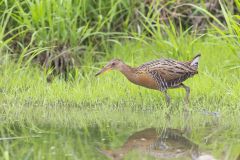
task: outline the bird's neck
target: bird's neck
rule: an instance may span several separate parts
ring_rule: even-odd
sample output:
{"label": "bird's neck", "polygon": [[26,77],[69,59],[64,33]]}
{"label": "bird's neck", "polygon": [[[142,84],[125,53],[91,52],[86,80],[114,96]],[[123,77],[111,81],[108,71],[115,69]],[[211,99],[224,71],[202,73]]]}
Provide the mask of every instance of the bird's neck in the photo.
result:
{"label": "bird's neck", "polygon": [[123,64],[120,69],[120,72],[129,80],[133,82],[135,79],[135,75],[136,69],[132,67],[125,64]]}

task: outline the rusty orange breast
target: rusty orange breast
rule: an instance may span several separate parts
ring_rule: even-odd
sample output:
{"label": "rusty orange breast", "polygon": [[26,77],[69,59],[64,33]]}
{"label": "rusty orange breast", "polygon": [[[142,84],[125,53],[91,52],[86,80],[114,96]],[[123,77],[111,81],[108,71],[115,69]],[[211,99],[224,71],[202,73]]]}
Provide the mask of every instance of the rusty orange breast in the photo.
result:
{"label": "rusty orange breast", "polygon": [[140,75],[136,75],[136,79],[135,82],[132,83],[134,83],[141,86],[152,89],[158,89],[158,87],[157,83],[150,75],[146,74],[138,74]]}

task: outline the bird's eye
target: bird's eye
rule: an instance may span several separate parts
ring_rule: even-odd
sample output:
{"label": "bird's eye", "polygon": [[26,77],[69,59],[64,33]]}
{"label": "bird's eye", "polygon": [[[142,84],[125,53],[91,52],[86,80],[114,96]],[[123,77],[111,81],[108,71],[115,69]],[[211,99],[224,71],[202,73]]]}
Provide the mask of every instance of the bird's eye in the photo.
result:
{"label": "bird's eye", "polygon": [[112,65],[114,66],[115,64],[113,61]]}

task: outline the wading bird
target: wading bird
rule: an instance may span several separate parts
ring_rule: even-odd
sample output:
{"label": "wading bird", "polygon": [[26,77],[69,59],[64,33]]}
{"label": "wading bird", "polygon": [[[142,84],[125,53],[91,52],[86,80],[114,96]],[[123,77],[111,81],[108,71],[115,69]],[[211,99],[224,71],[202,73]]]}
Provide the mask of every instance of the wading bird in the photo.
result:
{"label": "wading bird", "polygon": [[162,91],[165,95],[167,105],[171,104],[170,103],[170,97],[167,92],[167,89],[172,88],[178,88],[183,87],[186,91],[186,95],[185,100],[188,104],[189,100],[190,88],[182,83],[190,77],[191,77],[198,73],[198,63],[200,58],[200,54],[197,54],[191,61],[183,62],[171,59],[161,59],[149,62],[142,65],[138,67],[133,67],[129,66],[119,59],[114,59],[109,62],[103,69],[99,71],[96,75],[97,76],[109,70],[117,70],[121,72],[128,80],[137,85],[156,90]]}

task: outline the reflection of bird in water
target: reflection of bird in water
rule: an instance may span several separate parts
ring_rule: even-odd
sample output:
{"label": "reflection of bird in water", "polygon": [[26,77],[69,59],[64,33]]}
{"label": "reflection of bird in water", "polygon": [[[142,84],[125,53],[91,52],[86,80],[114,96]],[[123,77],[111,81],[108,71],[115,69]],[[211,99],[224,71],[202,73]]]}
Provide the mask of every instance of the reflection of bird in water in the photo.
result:
{"label": "reflection of bird in water", "polygon": [[206,159],[206,156],[207,157],[211,157],[205,155],[199,156],[200,154],[197,145],[185,137],[184,137],[182,132],[180,130],[174,129],[164,129],[164,135],[159,135],[160,132],[156,131],[158,130],[154,128],[149,128],[141,131],[137,132],[130,136],[121,148],[114,150],[99,150],[101,153],[114,160],[119,160],[124,159],[124,157],[128,152],[133,151],[138,151],[143,154],[152,156],[156,158],[165,158],[169,159],[174,158],[179,158],[199,160],[214,160],[213,158],[211,159]]}
{"label": "reflection of bird in water", "polygon": [[157,133],[156,129],[152,128],[147,128],[149,129],[144,129],[143,131],[137,132],[130,136],[121,148],[114,150],[100,150],[101,153],[114,160],[119,160],[123,159],[126,154],[130,151],[134,149],[138,149],[142,150],[146,149],[152,144],[157,141],[158,137],[158,133]]}
{"label": "reflection of bird in water", "polygon": [[184,82],[184,81],[190,77],[191,77],[198,73],[198,63],[200,58],[200,54],[197,54],[191,61],[183,62],[178,61],[171,59],[161,59],[149,62],[135,68],[127,65],[122,61],[118,59],[114,59],[109,62],[105,67],[96,74],[96,76],[101,74],[102,73],[113,69],[118,70],[123,74],[125,75],[128,80],[135,84],[149,88],[162,91],[165,95],[166,101],[168,105],[170,102],[170,98],[167,92],[167,89],[172,88],[178,88],[183,87],[186,91],[186,96],[185,100],[188,102],[189,100],[190,88],[182,83]]}

